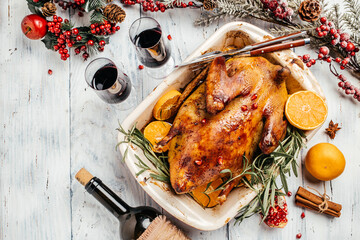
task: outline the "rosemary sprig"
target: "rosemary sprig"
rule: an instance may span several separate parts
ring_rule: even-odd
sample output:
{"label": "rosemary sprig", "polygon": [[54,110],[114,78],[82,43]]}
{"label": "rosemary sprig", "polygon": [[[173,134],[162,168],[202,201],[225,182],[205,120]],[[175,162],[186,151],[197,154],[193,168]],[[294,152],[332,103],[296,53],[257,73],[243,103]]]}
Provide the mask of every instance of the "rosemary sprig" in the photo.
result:
{"label": "rosemary sprig", "polygon": [[[260,212],[263,216],[264,220],[268,214],[270,207],[274,205],[274,200],[275,196],[284,195],[284,193],[280,191],[283,188],[285,192],[288,192],[288,186],[286,177],[287,173],[290,177],[291,168],[295,176],[298,176],[296,159],[304,143],[305,136],[302,131],[290,126],[287,129],[287,133],[286,137],[270,155],[261,154],[256,157],[251,165],[251,169],[252,177],[250,181],[245,178],[241,179],[245,184],[257,192],[257,196],[247,205],[243,208],[235,218],[238,223],[254,214]],[[282,187],[277,186],[276,180],[279,175],[280,177]],[[263,187],[259,189],[259,183]]]}
{"label": "rosemary sprig", "polygon": [[[152,144],[145,138],[143,134],[140,130],[136,128],[136,124],[130,129],[127,131],[125,131],[119,122],[119,128],[116,129],[124,135],[124,140],[118,143],[116,147],[124,143],[132,144],[138,147],[142,150],[144,155],[153,165],[155,169],[151,168],[144,162],[141,159],[138,155],[134,155],[138,160],[137,166],[141,169],[138,173],[136,173],[137,176],[141,174],[146,171],[151,171],[150,176],[151,177],[157,180],[168,183],[170,182],[170,178],[169,165],[167,159],[167,157],[156,154],[152,149]],[[125,162],[128,152],[128,147],[124,154],[123,159]]]}

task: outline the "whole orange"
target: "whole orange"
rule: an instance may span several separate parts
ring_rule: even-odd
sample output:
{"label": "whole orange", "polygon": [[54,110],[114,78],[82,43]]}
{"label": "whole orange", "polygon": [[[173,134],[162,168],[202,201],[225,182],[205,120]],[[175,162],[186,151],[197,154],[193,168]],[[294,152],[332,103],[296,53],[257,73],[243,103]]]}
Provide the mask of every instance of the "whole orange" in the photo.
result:
{"label": "whole orange", "polygon": [[346,162],[344,156],[340,150],[334,145],[329,143],[319,143],[311,148],[308,152],[305,159],[305,166],[306,168],[312,176],[320,180],[326,181],[334,179],[340,175],[344,170]]}

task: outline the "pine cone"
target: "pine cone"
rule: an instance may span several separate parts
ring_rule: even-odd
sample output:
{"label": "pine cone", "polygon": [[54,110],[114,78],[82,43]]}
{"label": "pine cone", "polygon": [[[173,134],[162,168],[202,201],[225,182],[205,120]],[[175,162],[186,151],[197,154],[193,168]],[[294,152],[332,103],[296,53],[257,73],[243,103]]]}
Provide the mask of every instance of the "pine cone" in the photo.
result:
{"label": "pine cone", "polygon": [[298,11],[299,15],[299,16],[303,21],[312,22],[316,21],[320,16],[322,10],[320,4],[317,0],[306,0],[302,2],[301,3]]}
{"label": "pine cone", "polygon": [[119,23],[123,22],[126,16],[126,14],[124,10],[119,6],[115,4],[110,4],[106,6],[103,11],[103,15],[111,22],[115,23],[119,22]]}
{"label": "pine cone", "polygon": [[42,8],[41,8],[43,16],[45,17],[49,17],[55,15],[57,9],[55,4],[51,2],[46,2]]}
{"label": "pine cone", "polygon": [[204,9],[210,11],[214,9],[215,7],[216,9],[216,5],[215,0],[204,0],[203,3],[203,5]]}

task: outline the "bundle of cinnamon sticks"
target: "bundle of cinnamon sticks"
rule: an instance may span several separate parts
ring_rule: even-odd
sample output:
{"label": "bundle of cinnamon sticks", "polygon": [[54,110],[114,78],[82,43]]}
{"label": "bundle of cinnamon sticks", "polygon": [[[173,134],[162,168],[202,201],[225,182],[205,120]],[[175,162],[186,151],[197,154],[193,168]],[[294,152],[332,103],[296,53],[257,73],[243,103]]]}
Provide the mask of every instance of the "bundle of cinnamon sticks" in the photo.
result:
{"label": "bundle of cinnamon sticks", "polygon": [[295,197],[295,201],[296,205],[303,207],[304,207],[336,217],[340,217],[341,213],[342,205],[327,200],[327,205],[324,210],[320,208],[321,204],[326,200],[321,197],[314,194],[302,187],[299,187]]}

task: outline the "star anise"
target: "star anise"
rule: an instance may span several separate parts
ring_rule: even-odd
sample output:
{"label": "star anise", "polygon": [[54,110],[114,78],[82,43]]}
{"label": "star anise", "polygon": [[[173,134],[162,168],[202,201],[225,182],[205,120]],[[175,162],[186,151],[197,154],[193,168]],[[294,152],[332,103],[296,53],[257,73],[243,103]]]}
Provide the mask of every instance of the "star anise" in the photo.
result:
{"label": "star anise", "polygon": [[331,139],[334,139],[337,131],[341,129],[342,128],[338,127],[338,123],[334,124],[335,123],[331,120],[329,124],[329,127],[325,129],[326,133],[327,134],[328,134]]}

